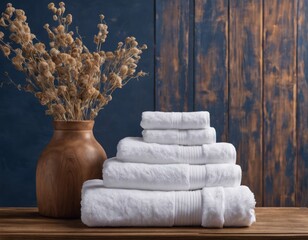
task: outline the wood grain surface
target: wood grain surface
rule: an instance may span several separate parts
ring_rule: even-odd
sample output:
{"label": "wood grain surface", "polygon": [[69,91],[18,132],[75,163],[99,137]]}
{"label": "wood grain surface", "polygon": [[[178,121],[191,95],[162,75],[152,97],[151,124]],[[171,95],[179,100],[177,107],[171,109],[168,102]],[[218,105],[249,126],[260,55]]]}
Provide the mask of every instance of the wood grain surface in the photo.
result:
{"label": "wood grain surface", "polygon": [[36,179],[37,204],[39,209],[39,213],[44,216],[60,218],[80,218],[80,213],[81,191],[83,183],[87,180],[92,179],[101,179],[103,163],[107,158],[105,151],[95,138],[93,132],[94,121],[76,121],[72,122],[62,121],[54,121],[54,134],[51,140],[42,153],[37,164]]}
{"label": "wood grain surface", "polygon": [[[243,183],[249,186],[255,194],[258,206],[308,206],[308,88],[307,83],[308,49],[308,0],[249,0],[245,1],[235,0],[217,0],[169,1],[157,0],[156,5],[156,52],[157,56],[156,73],[156,96],[157,110],[169,110],[176,111],[180,109],[208,110],[211,114],[211,125],[216,128],[218,141],[228,141],[234,144],[237,149],[237,162],[243,168]],[[179,58],[188,59],[187,48],[193,49],[193,61],[188,61],[188,65],[179,65]],[[187,72],[193,67],[194,71],[193,78],[187,81],[187,74],[178,75],[178,65]],[[182,90],[193,83],[193,101],[191,104],[191,89],[188,93]],[[189,39],[184,41],[180,29],[186,29],[186,35]],[[182,43],[182,50],[182,57],[177,50]],[[191,25],[191,13],[194,17],[194,23]]]}
{"label": "wood grain surface", "polygon": [[307,0],[275,0],[271,1],[253,0],[246,1],[232,0],[157,0],[154,5],[155,15],[155,62],[154,66],[155,100],[156,110],[175,111],[208,110],[211,114],[211,124],[217,129],[217,141],[229,141],[237,147],[238,157],[237,161],[243,168],[243,184],[247,184],[254,192],[259,206],[308,206],[308,125],[307,121],[308,117],[307,105],[308,97],[306,64],[308,60],[307,53]]}
{"label": "wood grain surface", "polygon": [[156,78],[156,110],[167,111],[193,111],[193,87],[192,42],[193,22],[191,9],[193,5],[193,0],[156,0],[156,59],[155,57],[156,66],[155,74]]}
{"label": "wood grain surface", "polygon": [[296,62],[297,6],[297,1],[281,0],[274,0],[270,1],[264,1],[264,103],[264,153],[263,157],[264,165],[264,206],[295,206],[296,171],[296,98],[297,94],[296,73]]}
{"label": "wood grain surface", "polygon": [[195,45],[194,49],[195,57],[195,110],[208,110],[211,115],[211,125],[216,128],[218,141],[227,141],[228,125],[228,42],[228,0],[195,0]]}
{"label": "wood grain surface", "polygon": [[243,174],[242,183],[249,186],[255,194],[258,206],[262,206],[262,181],[263,177],[262,172],[262,130],[263,126],[262,121],[262,1],[250,0],[246,1],[238,0],[230,1],[230,9],[229,22],[230,26],[229,41],[229,87],[230,97],[229,101],[230,105],[229,112],[229,141],[235,145],[238,155],[238,163],[242,168]]}
{"label": "wood grain surface", "polygon": [[298,17],[298,38],[297,45],[298,43],[297,59],[298,65],[297,72],[298,76],[297,109],[297,156],[298,157],[297,162],[297,173],[296,202],[297,206],[308,206],[308,50],[307,46],[308,40],[308,1],[304,0],[299,0]]}
{"label": "wood grain surface", "polygon": [[185,227],[163,228],[89,228],[82,224],[80,220],[66,220],[46,218],[39,216],[36,208],[22,209],[11,208],[5,209],[0,209],[0,240],[13,239],[244,239],[289,239],[308,239],[308,208],[257,208],[256,211],[257,222],[248,228],[207,229],[199,227]]}

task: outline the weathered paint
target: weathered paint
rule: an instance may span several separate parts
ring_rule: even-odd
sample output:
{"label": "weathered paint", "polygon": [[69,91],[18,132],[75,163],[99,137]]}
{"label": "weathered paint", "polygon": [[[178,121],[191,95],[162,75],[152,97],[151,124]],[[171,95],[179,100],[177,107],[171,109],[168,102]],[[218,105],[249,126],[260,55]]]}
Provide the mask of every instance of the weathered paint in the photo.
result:
{"label": "weathered paint", "polygon": [[263,126],[262,121],[262,0],[250,0],[246,1],[238,0],[230,1],[229,26],[230,24],[229,43],[229,107],[229,141],[234,144],[237,149],[238,156],[237,163],[242,167],[243,173],[242,183],[249,186],[254,193],[256,198],[257,205],[262,206],[262,160],[262,130]]}
{"label": "weathered paint", "polygon": [[264,156],[263,160],[264,168],[264,206],[295,206],[296,166],[296,99],[297,94],[296,73],[296,40],[297,26],[296,22],[297,8],[297,1],[283,0],[274,0],[270,1],[264,1],[264,106]]}
{"label": "weathered paint", "polygon": [[195,110],[208,110],[211,115],[211,125],[216,128],[218,141],[227,141],[228,123],[228,38],[228,0],[196,0],[195,3],[195,55]]}
{"label": "weathered paint", "polygon": [[193,54],[192,44],[193,22],[191,9],[193,5],[193,0],[156,0],[156,57],[155,59],[156,67],[155,71],[156,75],[156,110],[167,111],[193,111],[193,77],[192,52]]}
{"label": "weathered paint", "polygon": [[308,51],[307,47],[308,41],[308,2],[304,0],[299,0],[298,17],[298,31],[297,54],[297,75],[298,79],[297,114],[297,155],[298,159],[297,172],[296,204],[298,206],[308,206]]}

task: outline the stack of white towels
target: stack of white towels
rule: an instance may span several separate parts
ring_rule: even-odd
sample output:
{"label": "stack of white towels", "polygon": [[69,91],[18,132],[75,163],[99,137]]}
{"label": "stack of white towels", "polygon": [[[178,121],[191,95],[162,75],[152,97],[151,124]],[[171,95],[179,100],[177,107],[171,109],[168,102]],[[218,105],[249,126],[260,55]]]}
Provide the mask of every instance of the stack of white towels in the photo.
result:
{"label": "stack of white towels", "polygon": [[229,143],[216,143],[216,133],[214,128],[210,127],[210,116],[208,112],[143,112],[141,124],[143,138],[133,137],[128,137],[121,140],[118,145],[116,157],[106,160],[103,167],[103,180],[90,180],[84,183],[82,192],[81,213],[81,218],[84,224],[91,227],[106,226],[197,226],[221,228],[225,226],[250,226],[255,220],[255,201],[253,193],[245,186],[241,186],[241,178],[242,172],[240,166],[235,164],[236,160],[236,151],[233,145]]}

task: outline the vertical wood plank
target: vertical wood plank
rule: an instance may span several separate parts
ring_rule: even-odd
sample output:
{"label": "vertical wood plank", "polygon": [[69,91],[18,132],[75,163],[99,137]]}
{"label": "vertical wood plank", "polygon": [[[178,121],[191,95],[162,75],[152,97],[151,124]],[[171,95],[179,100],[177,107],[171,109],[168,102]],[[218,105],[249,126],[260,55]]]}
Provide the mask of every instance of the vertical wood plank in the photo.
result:
{"label": "vertical wood plank", "polygon": [[298,75],[298,105],[297,120],[298,144],[297,148],[298,164],[297,168],[298,170],[298,178],[296,193],[296,202],[297,206],[307,207],[308,203],[308,52],[307,48],[308,40],[308,2],[304,0],[299,0],[298,19],[298,43],[297,47],[298,69],[297,67]]}
{"label": "vertical wood plank", "polygon": [[193,5],[193,0],[157,0],[156,3],[156,85],[156,110],[167,111],[193,111],[193,78],[192,49],[193,26],[192,17],[193,11],[190,11]]}
{"label": "vertical wood plank", "polygon": [[195,3],[195,110],[208,110],[211,115],[211,125],[216,128],[218,141],[227,141],[228,121],[228,50],[228,0],[196,0]]}
{"label": "vertical wood plank", "polygon": [[289,0],[274,0],[270,1],[264,1],[264,185],[265,189],[264,196],[264,206],[295,206],[296,164],[296,98],[297,94],[296,73],[296,57],[297,1]]}
{"label": "vertical wood plank", "polygon": [[229,25],[230,29],[229,38],[229,90],[230,94],[229,125],[229,141],[234,144],[237,150],[238,158],[238,164],[242,167],[243,173],[243,178],[242,183],[249,186],[255,195],[258,206],[262,206],[262,132],[262,49],[262,0],[249,0],[245,1],[239,0],[230,1]]}

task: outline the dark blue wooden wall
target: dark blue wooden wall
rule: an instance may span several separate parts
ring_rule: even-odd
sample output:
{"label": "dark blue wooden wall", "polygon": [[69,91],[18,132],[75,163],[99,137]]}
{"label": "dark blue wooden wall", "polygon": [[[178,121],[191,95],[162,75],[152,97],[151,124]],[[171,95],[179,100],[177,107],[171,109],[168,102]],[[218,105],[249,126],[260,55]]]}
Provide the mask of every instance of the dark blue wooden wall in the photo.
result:
{"label": "dark blue wooden wall", "polygon": [[[117,42],[129,35],[135,36],[140,43],[146,43],[149,47],[142,57],[140,68],[150,74],[142,80],[132,82],[114,94],[112,102],[102,111],[96,121],[94,134],[110,156],[115,155],[117,142],[125,136],[139,136],[141,131],[139,126],[141,111],[148,110],[179,111],[210,110],[211,114],[211,124],[216,128],[219,141],[228,141],[234,144],[238,151],[238,162],[243,168],[243,183],[249,186],[255,194],[258,206],[308,206],[308,21],[308,1],[300,0],[118,0],[66,1],[68,11],[73,14],[75,24],[86,39],[88,45],[92,46],[92,37],[95,32],[99,13],[104,13],[110,32],[105,49],[114,49]],[[52,135],[51,119],[44,115],[44,110],[30,94],[17,92],[14,88],[6,87],[0,90],[0,206],[35,206],[35,166],[40,153]],[[15,5],[26,10],[32,30],[42,40],[48,39],[41,25],[50,21],[50,15],[46,8],[49,1],[14,0]],[[4,58],[0,58],[0,72],[8,70],[15,79],[23,79]],[[5,2],[1,0],[0,8],[4,10]]]}

